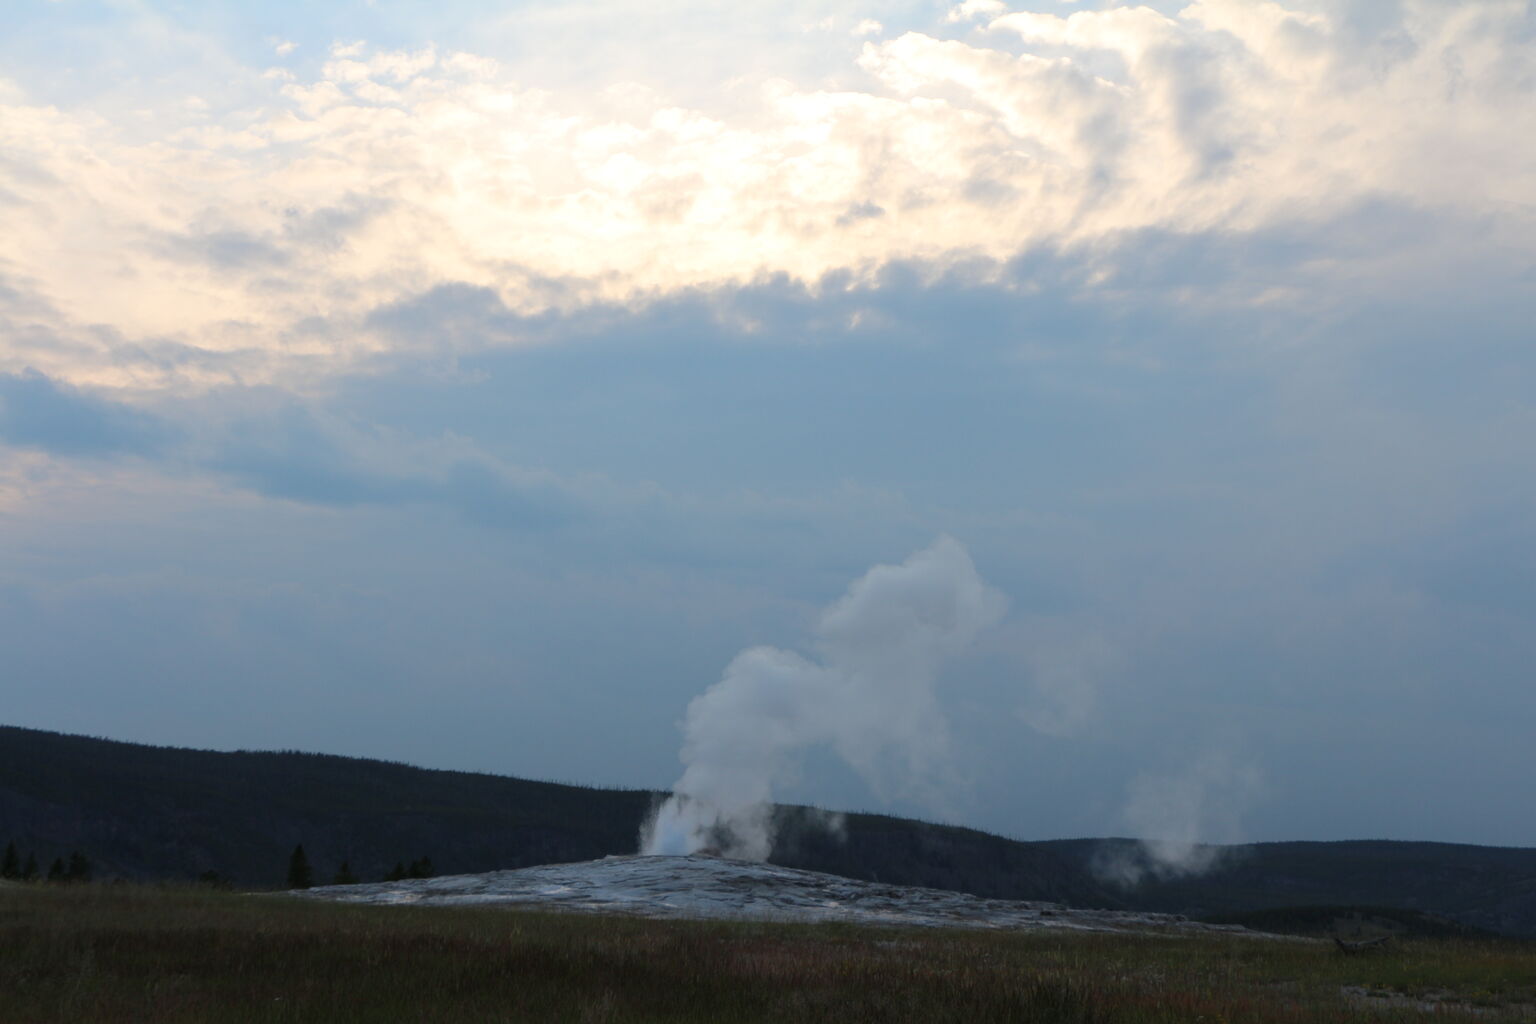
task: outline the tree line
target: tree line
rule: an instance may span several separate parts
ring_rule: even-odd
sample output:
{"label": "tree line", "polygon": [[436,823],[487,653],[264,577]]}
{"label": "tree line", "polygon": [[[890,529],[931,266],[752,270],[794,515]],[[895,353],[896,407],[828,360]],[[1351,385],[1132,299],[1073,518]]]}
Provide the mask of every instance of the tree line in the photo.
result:
{"label": "tree line", "polygon": [[[289,858],[287,874],[288,889],[308,889],[316,884],[314,872],[302,843],[296,845]],[[397,861],[392,870],[384,876],[383,881],[393,881],[434,877],[436,872],[431,858],[425,855],[410,862]],[[328,884],[335,885],[359,884],[360,880],[353,871],[348,860],[343,860]]]}
{"label": "tree line", "polygon": [[[79,851],[72,851],[67,858],[55,858],[44,872],[41,868],[35,851],[29,851],[23,856],[14,840],[9,842],[0,858],[0,879],[24,882],[83,883],[92,881],[96,869],[90,859]],[[289,889],[307,889],[316,884],[314,872],[302,844],[297,844],[289,858],[287,881]],[[431,858],[425,855],[409,862],[398,861],[383,878],[383,882],[434,877],[436,872]],[[327,884],[338,885],[358,884],[361,880],[352,869],[349,860],[343,860]],[[216,872],[205,872],[198,881],[223,887],[230,883]]]}
{"label": "tree line", "polygon": [[50,864],[45,874],[41,871],[35,851],[29,851],[23,859],[15,843],[11,841],[7,845],[0,861],[0,879],[29,882],[43,880],[53,883],[78,883],[91,881],[93,874],[93,866],[88,858],[79,851],[72,851],[67,859],[62,857],[56,858]]}

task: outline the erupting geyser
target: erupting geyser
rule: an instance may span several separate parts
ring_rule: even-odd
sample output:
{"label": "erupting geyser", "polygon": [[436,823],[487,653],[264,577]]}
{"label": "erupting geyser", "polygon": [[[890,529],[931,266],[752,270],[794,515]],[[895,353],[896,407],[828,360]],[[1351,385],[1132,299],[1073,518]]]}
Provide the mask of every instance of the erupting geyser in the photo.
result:
{"label": "erupting geyser", "polygon": [[962,544],[943,536],[899,565],[878,565],[852,584],[846,594],[822,614],[816,628],[818,660],[773,647],[747,648],[730,663],[721,680],[688,705],[681,758],[687,767],[668,798],[641,830],[641,852],[648,854],[688,854],[711,848],[731,857],[763,861],[772,850],[772,786],[792,767],[796,753],[818,744],[827,745],[876,788],[895,771],[912,784],[928,787],[947,749],[947,730],[933,690],[943,659],[967,647],[978,633],[1001,618],[1007,599],[980,578]]}

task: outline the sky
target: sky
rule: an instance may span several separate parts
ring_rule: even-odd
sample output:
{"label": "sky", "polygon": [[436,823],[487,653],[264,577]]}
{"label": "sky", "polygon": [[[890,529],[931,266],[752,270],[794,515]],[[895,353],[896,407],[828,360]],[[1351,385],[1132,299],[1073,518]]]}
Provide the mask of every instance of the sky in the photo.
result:
{"label": "sky", "polygon": [[1118,834],[1215,842],[1379,837],[1536,846],[1536,406],[1536,6],[1501,0],[1208,1],[1135,7],[1085,1],[651,2],[7,0],[0,74],[0,722],[118,739],[218,749],[300,749],[591,784],[663,788],[679,779],[685,715],[746,649],[815,655],[824,617],[864,574],[939,546],[998,594],[997,612],[941,664],[907,733],[922,751],[920,770],[877,778],[830,743],[810,743],[777,768],[776,798],[955,822],[1025,839]]}

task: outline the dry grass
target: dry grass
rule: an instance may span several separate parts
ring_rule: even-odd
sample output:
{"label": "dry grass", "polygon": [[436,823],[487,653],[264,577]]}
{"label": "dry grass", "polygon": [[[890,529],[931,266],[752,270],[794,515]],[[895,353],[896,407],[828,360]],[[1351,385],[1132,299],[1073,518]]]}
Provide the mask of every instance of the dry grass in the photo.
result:
{"label": "dry grass", "polygon": [[182,889],[32,886],[0,890],[0,1021],[216,1022],[223,1021],[1030,1021],[1112,1022],[1424,1020],[1534,1020],[1536,949],[1512,943],[1408,942],[1371,955],[1344,957],[1323,943],[1191,938],[1032,934],[652,921],[493,909],[458,910],[360,907]]}

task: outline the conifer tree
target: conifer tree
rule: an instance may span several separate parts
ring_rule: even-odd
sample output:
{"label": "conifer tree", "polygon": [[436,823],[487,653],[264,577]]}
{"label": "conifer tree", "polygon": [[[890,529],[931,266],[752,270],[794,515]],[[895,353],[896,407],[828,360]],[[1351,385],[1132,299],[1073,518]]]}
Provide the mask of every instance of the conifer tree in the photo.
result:
{"label": "conifer tree", "polygon": [[49,867],[46,880],[51,883],[60,883],[65,879],[66,871],[65,863],[62,858],[56,858]]}
{"label": "conifer tree", "polygon": [[290,857],[287,880],[290,889],[306,889],[311,887],[313,883],[312,871],[302,845],[298,843]]}
{"label": "conifer tree", "polygon": [[7,844],[2,861],[0,865],[0,877],[8,879],[14,879],[19,877],[21,873],[21,864],[17,850],[13,841]]}
{"label": "conifer tree", "polygon": [[339,885],[348,885],[357,884],[359,880],[355,874],[351,870],[349,861],[343,861],[333,878],[332,884]]}
{"label": "conifer tree", "polygon": [[29,852],[22,869],[21,878],[24,881],[33,881],[39,876],[39,866],[36,857],[35,852]]}
{"label": "conifer tree", "polygon": [[385,877],[384,881],[396,881],[401,880],[407,877],[407,873],[405,865],[401,862],[397,862],[391,870]]}
{"label": "conifer tree", "polygon": [[420,879],[434,877],[435,871],[431,860],[427,855],[415,860],[413,860],[406,871],[405,878]]}

